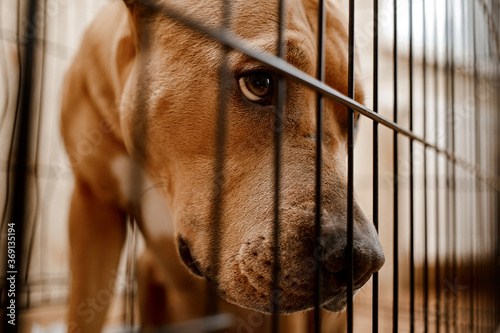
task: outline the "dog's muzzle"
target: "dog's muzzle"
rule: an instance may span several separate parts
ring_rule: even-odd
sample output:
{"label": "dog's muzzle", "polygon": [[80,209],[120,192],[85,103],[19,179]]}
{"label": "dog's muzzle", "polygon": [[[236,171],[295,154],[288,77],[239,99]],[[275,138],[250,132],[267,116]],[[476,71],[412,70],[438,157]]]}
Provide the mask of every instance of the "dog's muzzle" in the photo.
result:
{"label": "dog's muzzle", "polygon": [[[183,239],[179,234],[178,241],[178,250],[184,264],[195,274],[205,278],[221,297],[231,303],[265,313],[290,313],[306,310],[314,306],[315,274],[320,269],[321,282],[320,289],[322,301],[322,307],[330,311],[341,311],[347,304],[347,296],[347,263],[346,259],[347,239],[346,223],[334,223],[332,218],[323,224],[320,242],[315,241],[311,220],[311,214],[302,214],[298,216],[288,216],[289,227],[282,230],[280,240],[279,260],[280,264],[277,285],[275,287],[273,268],[275,264],[273,239],[267,230],[247,234],[234,254],[229,256],[220,267],[221,274],[215,276],[212,267],[207,263],[198,261],[193,247],[201,244],[192,243],[190,248],[189,239]],[[353,246],[353,286],[356,293],[384,263],[384,255],[374,228],[361,228],[355,224]]]}

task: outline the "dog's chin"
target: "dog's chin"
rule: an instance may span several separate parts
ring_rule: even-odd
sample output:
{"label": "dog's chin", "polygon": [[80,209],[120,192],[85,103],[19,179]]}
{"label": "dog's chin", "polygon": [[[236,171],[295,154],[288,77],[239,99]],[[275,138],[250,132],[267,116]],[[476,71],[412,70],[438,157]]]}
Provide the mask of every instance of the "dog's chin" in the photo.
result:
{"label": "dog's chin", "polygon": [[339,312],[343,311],[346,307],[347,303],[347,300],[346,293],[344,293],[334,297],[326,302],[322,304],[322,308],[329,311],[334,312]]}
{"label": "dog's chin", "polygon": [[[299,302],[295,303],[282,304],[277,308],[276,308],[268,302],[262,303],[252,303],[242,302],[242,300],[238,301],[230,297],[223,297],[231,303],[244,308],[257,311],[268,314],[291,314],[304,311],[312,310],[314,307],[311,302],[303,303]],[[345,293],[343,293],[330,299],[322,304],[321,307],[325,310],[332,312],[341,312],[346,309],[347,303],[347,298]]]}
{"label": "dog's chin", "polygon": [[[334,312],[340,312],[346,309],[347,305],[347,294],[348,293],[345,292],[333,297],[327,301],[322,304],[322,308],[329,311]],[[358,289],[353,292],[353,297],[352,295],[353,299],[357,293],[360,289]]]}
{"label": "dog's chin", "polygon": [[[313,284],[303,285],[295,284],[275,292],[271,293],[272,282],[268,281],[260,287],[246,275],[241,274],[240,269],[234,269],[231,279],[225,281],[225,283],[211,284],[218,294],[227,301],[241,307],[269,314],[289,314],[309,310],[314,307],[314,288]],[[338,290],[333,290],[330,288],[324,288],[322,292],[323,301],[321,307],[332,312],[339,312],[345,309],[347,302],[347,298],[345,288]],[[266,280],[264,277],[259,280]]]}

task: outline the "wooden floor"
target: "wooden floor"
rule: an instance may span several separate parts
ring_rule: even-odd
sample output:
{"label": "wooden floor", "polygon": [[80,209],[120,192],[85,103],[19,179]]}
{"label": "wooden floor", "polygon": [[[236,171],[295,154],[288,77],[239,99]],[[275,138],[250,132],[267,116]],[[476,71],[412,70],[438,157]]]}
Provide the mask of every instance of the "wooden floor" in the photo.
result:
{"label": "wooden floor", "polygon": [[[427,302],[428,306],[427,317],[428,332],[435,332],[438,320],[441,332],[487,332],[500,333],[500,321],[499,314],[489,313],[488,309],[499,308],[500,300],[499,290],[494,279],[495,271],[489,280],[486,273],[482,274],[483,282],[472,284],[467,278],[469,271],[465,268],[457,272],[460,279],[443,279],[440,301],[436,298],[434,278],[429,279],[428,284]],[[36,306],[22,313],[20,317],[20,333],[60,333],[66,317],[66,308],[64,303],[50,306]],[[372,285],[370,281],[356,296],[354,300],[354,332],[359,333],[373,332]],[[379,290],[378,317],[378,332],[393,332],[394,323],[393,316],[393,302],[392,281],[384,285],[382,281]],[[115,297],[109,312],[106,331],[110,333],[117,331],[110,328],[124,327],[124,325],[131,322],[132,310],[124,305],[127,299],[123,297]],[[397,319],[398,332],[410,332],[410,288],[404,284],[399,287]],[[414,295],[415,302],[413,319],[414,325],[414,332],[424,332],[426,324],[424,305],[425,294],[421,279],[417,279]],[[138,323],[138,310],[134,308],[135,325]],[[346,315],[331,314],[336,316],[340,321],[345,320]],[[32,330],[36,327],[53,328],[50,330]],[[421,270],[416,269],[416,276],[422,276]],[[434,271],[430,270],[429,277],[435,276]],[[330,333],[342,333],[343,331]]]}
{"label": "wooden floor", "polygon": [[[66,309],[65,305],[52,305],[54,306],[37,307],[22,313],[20,321],[20,333],[60,333],[64,332],[64,320],[66,316]],[[459,306],[455,315],[452,301],[448,308],[449,315],[450,320],[446,323],[444,313],[447,307],[442,307],[443,314],[441,318],[441,331],[446,332],[447,327],[453,332],[470,332],[470,308]],[[372,303],[365,298],[355,301],[354,324],[354,332],[364,333],[368,332],[372,332]],[[393,332],[392,306],[392,299],[381,299],[379,303],[378,327],[380,332]],[[124,319],[122,302],[117,300],[114,304],[107,323],[108,331],[116,331],[116,328],[123,327]],[[484,332],[492,332],[496,333],[500,332],[500,326],[494,327],[493,320],[488,320],[488,313],[483,311],[476,311],[476,315],[475,326],[477,331]],[[409,306],[406,307],[400,306],[398,310],[398,332],[410,332],[410,323]],[[415,332],[424,332],[424,327],[423,305],[420,303],[416,303],[415,328]],[[428,322],[429,332],[436,332],[436,318],[435,311],[430,311]],[[339,316],[338,320],[344,320],[346,316]],[[405,303],[408,300],[400,300]],[[454,317],[456,321],[452,320]]]}
{"label": "wooden floor", "polygon": [[[19,333],[66,333],[65,324],[67,313],[66,304],[55,304],[57,305],[43,306],[38,306],[22,312],[20,316],[20,320]],[[112,301],[106,324],[106,333],[111,333],[117,330],[116,328],[124,327],[126,322],[124,312],[124,303],[122,297],[115,297],[116,299]]]}

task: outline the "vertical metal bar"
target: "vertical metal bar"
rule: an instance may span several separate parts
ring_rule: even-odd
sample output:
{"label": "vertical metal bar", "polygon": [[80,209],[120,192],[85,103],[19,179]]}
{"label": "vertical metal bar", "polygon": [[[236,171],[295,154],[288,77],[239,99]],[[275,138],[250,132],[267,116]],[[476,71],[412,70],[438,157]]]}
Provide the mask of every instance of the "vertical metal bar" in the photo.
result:
{"label": "vertical metal bar", "polygon": [[[397,132],[393,132],[393,193],[393,220],[394,224],[393,229],[393,253],[394,257],[393,268],[393,331],[394,333],[398,332],[398,323],[399,289],[399,280],[398,231],[398,168],[398,136]],[[394,93],[393,118],[394,122],[398,123],[398,93],[397,89],[398,83],[398,77],[397,73],[398,63],[397,59],[398,55],[397,40],[397,0],[393,0],[393,70],[393,95]]]}
{"label": "vertical metal bar", "polygon": [[[475,10],[476,6],[474,0],[471,0],[471,13],[472,19],[471,26],[471,34],[470,38],[472,42],[472,68],[473,72],[472,85],[472,92],[474,97],[473,114],[474,121],[471,121],[471,133],[472,137],[471,148],[471,155],[476,162],[476,164],[479,163],[475,154],[477,154],[477,149],[474,145],[477,140],[477,133],[475,130],[475,123],[477,122],[476,95],[477,72],[476,69],[476,27]],[[471,267],[470,274],[471,277],[470,286],[469,314],[470,318],[469,331],[473,332],[475,325],[475,298],[476,294],[475,292],[476,288],[475,283],[475,270],[476,272],[474,251],[475,249],[475,224],[471,222],[471,229],[470,236],[471,240],[470,259],[469,258]],[[472,199],[476,199],[474,203],[473,220],[477,221],[479,213],[479,204],[477,200],[478,194],[477,181],[477,177],[473,176],[473,187],[471,195]]]}
{"label": "vertical metal bar", "polygon": [[[497,156],[497,164],[496,169],[497,175],[500,175],[500,116],[497,112],[496,126],[497,138],[496,142],[497,146],[496,148]],[[500,225],[497,221],[495,235],[496,238],[494,243],[495,247],[496,258],[495,259],[496,263],[500,262]],[[494,310],[495,320],[495,324],[500,326],[500,299],[497,297],[495,301]],[[496,208],[497,206],[496,215],[496,221],[500,220],[500,191],[497,187],[496,197]],[[500,84],[500,64],[497,63],[495,77],[497,88]],[[500,281],[500,270],[495,269],[494,281]],[[500,19],[500,4],[497,2],[496,11],[496,17]],[[499,109],[500,107],[500,97],[497,93],[495,102],[496,104],[496,108]],[[500,287],[498,284],[494,284],[496,290],[494,294],[499,295],[500,293]],[[497,53],[497,57],[500,57],[500,53]],[[500,27],[497,32],[500,34]]]}
{"label": "vertical metal bar", "polygon": [[[229,48],[223,44],[222,49],[222,57],[221,64],[218,75],[219,83],[218,81],[219,91],[217,113],[217,124],[215,142],[214,188],[213,199],[213,221],[211,225],[211,235],[219,235],[222,216],[223,206],[223,200],[222,195],[225,184],[224,165],[225,167],[225,152],[227,132],[227,96],[229,92],[226,83],[231,79],[227,62]],[[211,254],[209,259],[214,273],[214,277],[217,277],[220,271],[220,244],[217,236],[213,236],[216,241],[211,243]],[[206,309],[208,316],[218,312],[218,303],[214,300],[216,296],[214,291],[209,287],[207,290],[207,298]],[[228,0],[224,0],[222,4],[222,24],[224,29],[230,29],[230,24],[231,2]]]}
{"label": "vertical metal bar", "polygon": [[[151,56],[150,49],[152,43],[150,27],[146,25],[141,32],[141,37],[140,39],[142,56],[137,58],[138,65],[141,70],[139,72],[138,82],[144,82],[137,94],[137,98],[134,103],[133,112],[131,116],[134,121],[131,135],[135,142],[131,156],[140,156],[145,149],[148,133],[148,128],[144,117],[139,116],[140,112],[148,109],[149,105],[148,97],[149,93],[148,89],[149,75],[146,65],[149,61]],[[131,257],[131,250],[134,233],[133,229],[136,222],[132,216],[128,216],[127,222],[130,224],[126,226],[126,245],[127,253],[125,273],[125,299],[123,303],[123,322],[131,326],[133,319],[128,317],[130,313],[131,301],[129,297],[132,293],[132,286],[130,282],[131,265],[133,261]],[[136,193],[140,190],[143,179],[143,174],[134,171],[134,168],[130,168],[129,177],[131,184],[129,191],[130,198],[135,197]]]}
{"label": "vertical metal bar", "polygon": [[136,254],[137,246],[137,223],[134,218],[130,218],[128,222],[130,222],[128,226],[127,239],[126,250],[127,248],[125,283],[125,296],[126,298],[124,304],[125,307],[124,312],[124,321],[129,328],[133,328],[135,324],[135,297],[134,278],[136,274],[135,267],[136,260],[137,258]]}
{"label": "vertical metal bar", "polygon": [[[410,273],[410,320],[410,332],[413,333],[415,330],[415,277],[414,244],[414,182],[413,165],[414,161],[413,150],[413,141],[411,138],[409,142],[410,172],[410,217]],[[413,96],[414,98],[413,89],[413,1],[409,0],[409,130],[413,133]]]}
{"label": "vertical metal bar", "polygon": [[[322,188],[322,151],[323,129],[323,118],[324,100],[322,94],[317,93],[316,126],[316,178],[315,227],[315,248],[321,248],[320,240],[321,236]],[[324,83],[325,75],[325,39],[326,21],[325,0],[320,0],[318,6],[318,46],[317,79]],[[321,275],[322,269],[322,261],[317,259],[317,268],[315,272],[314,299],[314,332],[319,333],[321,330],[321,307],[322,300],[321,289],[322,283]]]}
{"label": "vertical metal bar", "polygon": [[[474,263],[474,223],[470,223],[469,234],[470,241],[469,248],[469,258],[468,258],[470,267],[469,272],[469,318],[469,322],[468,329],[470,333],[474,330],[474,298],[475,294],[474,275],[475,268]],[[474,43],[475,25],[475,21],[474,17],[475,13],[475,5],[474,1],[468,1],[469,7],[467,10],[469,14],[468,41],[473,44]],[[475,186],[476,178],[473,174],[471,177],[470,192],[471,209],[470,216],[470,220],[473,221],[476,219],[476,213],[478,208],[475,200]],[[474,57],[474,45],[472,45],[472,57],[469,57],[468,71],[469,83],[472,81],[470,92],[472,93],[475,99],[474,90],[474,65],[472,60]],[[474,154],[474,121],[470,120],[470,136],[469,141],[470,157],[472,161],[475,161]],[[475,117],[474,103],[472,109],[469,113],[471,118]],[[470,77],[470,71],[472,67],[472,80]],[[469,45],[466,49],[470,49]]]}
{"label": "vertical metal bar", "polygon": [[[491,278],[493,275],[494,263],[492,247],[493,247],[492,226],[494,219],[493,203],[492,199],[493,191],[491,186],[487,186],[487,195],[488,223],[486,226],[486,239],[487,253],[486,258],[487,275],[486,290],[492,290],[491,285]],[[492,45],[492,28],[487,19],[488,25],[487,33],[485,37],[488,45],[487,59],[486,64],[486,81],[487,89],[489,89],[492,82],[494,47]],[[489,94],[485,100],[486,127],[485,130],[487,138],[493,138],[492,126],[494,117],[491,107],[492,99]],[[487,293],[485,301],[486,319],[486,328],[492,330],[494,326],[491,309],[492,299],[491,293]],[[486,168],[489,172],[493,171],[493,148],[494,146],[492,140],[488,140],[487,148],[488,152],[486,155]],[[491,15],[492,4],[490,0],[485,9],[485,15]]]}
{"label": "vertical metal bar", "polygon": [[[373,222],[378,234],[379,224],[379,184],[378,179],[379,175],[378,164],[378,122],[373,120]],[[379,21],[378,23],[378,0],[374,0],[374,42],[373,75],[373,111],[378,113],[378,79],[379,63],[378,28]],[[379,304],[379,273],[375,272],[373,275],[373,280],[372,315],[372,333],[378,333],[378,328],[379,324],[378,321],[379,314],[378,310]]]}
{"label": "vertical metal bar", "polygon": [[[500,220],[500,192],[497,187],[495,194],[494,204],[496,207],[494,221],[498,221],[494,225],[493,236],[494,245],[492,250],[493,254],[493,263],[497,268],[500,261],[500,227],[498,222]],[[497,111],[496,113],[495,122],[496,139],[495,144],[495,154],[496,152],[495,160],[494,171],[498,176],[500,173],[500,146],[498,142],[500,138],[499,134],[500,126],[500,117]],[[500,318],[499,305],[500,301],[499,297],[495,297],[493,300],[492,312],[493,310],[493,323],[498,326],[500,323]],[[500,67],[497,60],[494,70],[493,84],[498,88],[500,84]],[[497,24],[500,17],[500,4],[496,1],[494,8],[494,14],[497,19]],[[493,281],[499,281],[500,275],[499,268],[493,270]],[[494,104],[497,110],[500,108],[500,97],[496,94],[495,97]],[[498,284],[493,283],[494,289],[496,295],[500,295],[500,289]],[[496,59],[500,58],[499,48],[496,49]],[[500,28],[497,28],[496,33],[500,35]]]}
{"label": "vertical metal bar", "polygon": [[[436,315],[436,333],[440,333],[440,319],[441,315],[440,313],[441,309],[440,305],[441,301],[441,292],[440,287],[441,283],[440,250],[440,213],[439,204],[440,200],[439,185],[439,157],[438,153],[435,153],[435,181],[436,187],[435,191],[436,195],[435,211],[436,245],[435,281],[436,299],[436,307],[435,311]],[[437,147],[439,144],[439,138],[438,134],[440,133],[439,122],[439,109],[438,100],[439,84],[438,65],[439,61],[438,54],[438,34],[437,23],[438,25],[437,14],[438,9],[437,5],[438,1],[434,0],[434,64],[433,72],[434,80],[434,94],[435,136],[435,143]]]}
{"label": "vertical metal bar", "polygon": [[[450,4],[449,20],[450,30],[450,67],[450,87],[451,117],[450,136],[452,153],[454,156],[456,152],[455,131],[455,59],[455,36],[454,21],[455,1],[451,1]],[[451,232],[450,236],[451,240],[452,269],[450,282],[453,286],[460,281],[458,279],[457,262],[457,216],[456,212],[457,208],[456,202],[457,198],[456,187],[456,164],[455,160],[451,160],[451,210],[450,214]],[[452,324],[455,332],[457,329],[457,319],[458,297],[457,290],[454,289],[452,315]]]}
{"label": "vertical metal bar", "polygon": [[[354,137],[354,113],[352,109],[348,109],[348,194],[347,211],[347,243],[346,255],[347,267],[347,329],[348,333],[353,333],[353,222],[353,200],[354,196],[353,191],[354,180],[353,176],[354,172],[354,155],[353,151]],[[355,8],[355,0],[349,0],[349,48],[348,71],[348,97],[354,98],[355,82],[355,50],[354,46]]]}
{"label": "vertical metal bar", "polygon": [[[487,178],[482,182],[482,187],[484,203],[484,213],[480,226],[481,241],[482,247],[480,250],[482,269],[482,273],[487,276],[488,272],[489,245],[488,223],[491,217],[489,203],[489,190]],[[480,68],[480,75],[483,87],[486,87],[488,82],[489,68],[488,64],[490,48],[488,32],[489,28],[485,15],[487,6],[484,0],[482,1],[483,33],[481,34],[482,60]],[[490,142],[490,137],[488,131],[489,124],[488,105],[487,99],[484,96],[480,98],[481,102],[480,110],[482,117],[482,122],[481,131],[483,138],[482,144],[483,154],[482,161],[484,170],[489,170],[489,166]],[[487,303],[488,298],[487,293],[483,292],[481,296],[481,318],[482,328],[486,331],[488,322]],[[488,290],[483,278],[480,282],[482,290]]]}
{"label": "vertical metal bar", "polygon": [[[273,256],[274,260],[272,282],[271,299],[273,307],[272,328],[272,332],[279,332],[279,319],[277,315],[279,312],[279,289],[280,269],[279,246],[280,224],[280,193],[281,161],[282,133],[284,126],[283,118],[286,104],[286,80],[281,74],[278,79],[278,84],[277,88],[278,92],[276,113],[275,130],[275,154],[274,158],[275,180],[274,188],[275,192],[275,197],[273,239]],[[284,59],[286,55],[286,43],[284,34],[285,24],[285,0],[279,0],[278,43],[278,57]]]}
{"label": "vertical metal bar", "polygon": [[[445,121],[444,125],[445,135],[445,147],[447,151],[449,148],[449,139],[450,135],[449,128],[449,74],[450,70],[449,59],[449,42],[450,44],[449,35],[449,0],[445,0]],[[450,218],[450,178],[449,174],[450,166],[450,162],[448,158],[445,159],[445,179],[446,183],[445,196],[445,207],[446,216],[445,220],[446,228],[445,265],[445,281],[450,281],[450,235],[451,231],[450,224],[451,223]],[[449,319],[450,315],[449,310],[449,299],[446,297],[445,304],[445,329],[447,333],[449,332]]]}
{"label": "vertical metal bar", "polygon": [[31,298],[29,276],[30,278],[30,271],[31,261],[35,239],[36,239],[37,223],[39,216],[38,211],[40,207],[40,197],[38,179],[38,167],[41,138],[41,126],[43,115],[43,105],[45,93],[45,86],[44,82],[45,72],[45,63],[47,27],[47,0],[43,0],[43,5],[44,11],[41,43],[40,60],[40,78],[38,83],[40,86],[38,103],[37,108],[37,117],[36,140],[34,152],[34,191],[35,201],[33,209],[33,217],[29,227],[29,236],[27,236],[27,249],[26,268],[23,279],[26,290],[26,307],[30,307]]}
{"label": "vertical metal bar", "polygon": [[[14,241],[14,244],[7,244],[5,256],[6,263],[6,270],[5,272],[7,289],[11,289],[10,285],[14,285],[15,294],[7,293],[7,304],[14,304],[16,315],[15,325],[9,322],[9,318],[5,313],[2,320],[3,332],[7,333],[12,332],[18,332],[20,309],[19,305],[20,299],[20,292],[22,272],[24,268],[23,256],[24,234],[24,224],[28,210],[26,206],[26,198],[29,192],[27,179],[28,169],[28,161],[30,154],[30,149],[29,145],[31,136],[30,125],[32,106],[34,60],[35,54],[35,46],[37,34],[37,25],[32,25],[32,31],[25,30],[26,43],[24,48],[23,65],[23,74],[21,78],[21,102],[20,115],[18,127],[14,129],[16,136],[14,141],[15,147],[15,160],[13,200],[9,208],[8,231],[9,242]],[[26,11],[24,17],[27,22],[34,22],[37,5],[37,0],[30,0],[27,5]],[[14,262],[9,260],[13,250],[15,257]]]}
{"label": "vertical metal bar", "polygon": [[[494,290],[493,284],[495,273],[495,269],[497,265],[495,261],[494,224],[495,218],[495,203],[494,199],[495,191],[492,186],[488,186],[489,190],[489,204],[490,218],[488,228],[488,235],[490,240],[488,246],[488,251],[489,255],[488,262],[489,269],[488,278],[488,290]],[[498,55],[496,52],[497,48],[493,41],[496,37],[495,36],[494,26],[490,29],[488,35],[490,50],[488,62],[488,88],[489,90],[494,83],[495,75],[495,62],[498,62]],[[488,113],[489,117],[488,124],[488,138],[494,138],[494,127],[496,116],[498,115],[498,111],[493,108],[495,97],[490,94],[488,96]],[[492,329],[496,329],[496,325],[493,310],[496,297],[491,293],[487,293],[488,301],[488,324]],[[496,142],[493,140],[489,140],[490,152],[487,154],[489,162],[489,169],[492,174],[495,174],[495,164]],[[489,15],[493,16],[494,6],[493,1],[490,0],[488,16]]]}
{"label": "vertical metal bar", "polygon": [[[490,255],[491,275],[490,284],[491,290],[495,290],[495,287],[493,283],[497,266],[496,253],[496,226],[494,221],[498,221],[498,217],[496,213],[496,196],[498,192],[492,187],[490,187],[491,193],[491,204],[492,218],[490,235],[491,241]],[[491,137],[495,138],[496,131],[495,133],[498,114],[494,107],[498,97],[494,96],[491,96],[491,104],[490,109],[492,114],[491,125]],[[498,150],[498,141],[492,140],[491,168],[492,173],[497,174],[496,165]],[[490,293],[490,303],[491,323],[494,328],[496,325],[496,320],[494,311],[495,303],[499,297],[493,296],[496,294]],[[495,78],[497,67],[496,69],[495,59],[499,59],[499,55],[494,50],[492,55],[491,70],[492,76],[490,86],[495,84],[496,76]],[[492,3],[492,12],[495,7]]]}
{"label": "vertical metal bar", "polygon": [[[477,230],[476,256],[477,260],[476,277],[476,307],[475,311],[476,315],[476,325],[478,328],[482,328],[484,318],[481,310],[483,303],[481,292],[485,289],[481,286],[482,266],[484,263],[481,253],[484,248],[482,242],[480,241],[484,236],[482,231],[483,229],[483,223],[486,217],[486,212],[483,210],[485,197],[483,189],[485,185],[482,179],[478,179],[478,193],[479,215]],[[484,114],[482,104],[477,94],[475,97],[477,122],[476,120],[476,134],[477,138],[476,145],[476,154],[477,162],[481,168],[483,165],[483,151],[481,148],[485,149],[486,142],[483,138],[483,134],[481,130],[484,123],[483,120]],[[483,48],[482,37],[484,33],[484,27],[481,23],[480,16],[476,13],[478,21],[477,31],[479,35],[476,35],[477,43],[475,69],[475,85],[479,85],[480,75],[483,76],[480,65],[483,61],[482,56]],[[476,93],[479,93],[480,90],[476,88]],[[481,6],[480,2],[477,6]]]}
{"label": "vertical metal bar", "polygon": [[[474,126],[475,156],[476,164],[480,166],[481,164],[481,143],[480,126],[479,103],[477,96],[478,75],[477,60],[478,44],[477,46],[476,4],[473,0],[472,11],[472,26],[473,34],[472,38],[473,44],[473,55],[474,77]],[[477,273],[476,259],[478,244],[474,236],[477,233],[473,233],[473,247],[476,253],[472,255],[473,259],[473,268],[472,266],[473,278],[472,285],[475,292],[472,299],[471,314],[472,317],[471,324],[474,329],[478,325],[476,321],[479,317],[477,315],[476,310],[479,304],[478,302]],[[475,176],[476,196],[477,222],[481,224],[482,218],[482,204],[481,185],[480,180]]]}
{"label": "vertical metal bar", "polygon": [[[467,173],[464,177],[466,182],[465,189],[465,213],[462,221],[463,231],[462,239],[466,250],[462,258],[462,267],[467,267],[467,271],[464,273],[468,286],[463,304],[463,330],[470,330],[470,325],[471,319],[470,315],[471,311],[467,308],[470,304],[469,300],[473,297],[472,291],[471,278],[472,274],[471,257],[472,249],[470,245],[471,238],[470,237],[473,226],[467,221],[474,221],[473,182],[473,174]],[[470,19],[470,9],[469,5],[472,1],[462,0],[461,4],[462,10],[462,18],[463,22],[462,26],[463,42],[462,48],[463,54],[463,72],[465,73],[464,82],[464,95],[463,104],[465,105],[464,110],[463,119],[471,119],[471,114],[470,105],[468,105],[468,97],[471,92],[470,65],[470,35],[471,30]],[[474,159],[472,155],[472,149],[473,139],[472,141],[473,130],[472,121],[466,121],[464,125],[466,129],[467,136],[464,139],[465,158],[473,163]]]}
{"label": "vertical metal bar", "polygon": [[[427,179],[428,175],[427,170],[427,147],[424,146],[423,156],[424,200],[424,256],[423,279],[423,286],[424,300],[423,305],[424,327],[424,332],[428,333],[428,305],[429,301],[428,270],[428,216]],[[424,140],[427,140],[427,61],[426,32],[427,34],[426,25],[426,0],[422,0],[422,16],[423,20],[422,24],[423,34],[423,77],[423,134]]]}
{"label": "vertical metal bar", "polygon": [[[496,172],[500,176],[500,116],[497,112],[496,123],[496,131],[497,135],[496,144]],[[500,263],[500,224],[497,222],[495,236],[496,237],[494,242],[495,246],[495,262]],[[499,297],[496,297],[494,307],[495,325],[500,326],[500,301]],[[500,191],[497,187],[496,196],[496,215],[495,222],[500,220]],[[500,85],[500,64],[496,62],[495,83],[497,87]],[[494,281],[500,281],[500,269],[495,269]],[[500,107],[500,97],[497,93],[495,103],[497,111]],[[500,286],[496,283],[494,283],[495,290],[493,294],[500,295]],[[500,19],[500,4],[497,2],[496,9],[496,17]],[[500,53],[497,52],[497,57],[500,57]],[[500,35],[500,28],[497,30]]]}
{"label": "vertical metal bar", "polygon": [[[467,329],[472,332],[474,328],[474,316],[475,282],[475,269],[474,246],[475,238],[474,240],[475,227],[474,223],[469,223],[469,254],[468,259],[470,267],[469,272],[469,295],[470,295],[468,304],[469,310],[469,324]],[[475,52],[474,47],[475,21],[474,17],[475,13],[475,5],[474,0],[467,2],[469,6],[467,10],[469,14],[468,35],[468,43],[467,50],[471,50],[469,55],[468,66],[469,93],[475,98],[474,93],[474,65],[473,61]],[[476,163],[475,156],[475,140],[474,119],[476,115],[475,112],[474,102],[473,102],[469,111],[470,119],[469,123],[470,131],[469,143],[470,155],[470,159]],[[470,217],[471,221],[476,221],[478,208],[476,198],[476,175],[472,173],[470,181],[470,196],[471,208]]]}
{"label": "vertical metal bar", "polygon": [[[488,200],[489,222],[487,227],[488,245],[488,255],[486,259],[488,268],[488,276],[486,285],[488,290],[494,290],[492,284],[492,278],[494,275],[495,264],[493,246],[493,223],[495,217],[493,197],[494,192],[491,186],[488,186]],[[488,39],[490,47],[489,51],[487,64],[488,68],[487,73],[487,89],[490,89],[493,82],[493,75],[494,71],[493,62],[495,58],[495,53],[492,39],[494,39],[492,28],[488,32]],[[493,98],[488,95],[487,108],[488,121],[487,134],[488,138],[494,138],[493,128],[495,114],[492,109]],[[492,305],[494,301],[491,293],[487,293],[487,326],[490,330],[495,328]],[[489,152],[487,155],[488,171],[494,172],[494,151],[495,145],[493,140],[489,140]],[[492,14],[493,5],[491,0],[489,2],[489,6],[488,15]]]}
{"label": "vertical metal bar", "polygon": [[[473,232],[474,228],[473,223],[464,222],[465,226],[464,240],[467,245],[467,254],[464,255],[464,261],[468,268],[467,274],[468,288],[468,302],[463,302],[467,312],[464,316],[468,316],[468,320],[464,324],[464,330],[473,331],[473,302],[474,296],[473,273],[474,266],[473,251],[473,244],[474,240]],[[472,26],[470,17],[472,10],[470,7],[473,2],[464,0],[462,2],[463,9],[462,13],[464,17],[465,25],[463,32],[464,36],[464,49],[466,80],[465,96],[468,96],[473,90],[471,82],[471,59],[470,52],[471,46]],[[475,220],[474,185],[474,175],[470,174],[467,178],[467,189],[466,198],[468,205],[467,219],[471,222]],[[474,129],[472,121],[468,121],[468,136],[466,139],[467,159],[474,163],[473,138]],[[466,113],[466,117],[472,120],[473,115],[469,105],[467,105]]]}

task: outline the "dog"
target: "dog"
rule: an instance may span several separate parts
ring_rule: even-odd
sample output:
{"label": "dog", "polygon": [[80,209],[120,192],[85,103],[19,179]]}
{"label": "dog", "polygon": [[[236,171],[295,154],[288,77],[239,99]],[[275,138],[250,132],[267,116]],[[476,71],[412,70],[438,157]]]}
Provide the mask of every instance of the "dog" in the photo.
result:
{"label": "dog", "polygon": [[[226,51],[220,43],[154,10],[139,0],[113,1],[103,9],[85,33],[81,46],[66,76],[63,93],[61,120],[62,135],[75,178],[75,184],[69,215],[70,265],[71,273],[68,332],[98,332],[103,326],[108,303],[95,306],[100,293],[112,284],[126,234],[126,217],[131,214],[137,222],[155,262],[165,271],[178,260],[227,302],[260,313],[296,313],[313,307],[315,268],[308,267],[320,261],[322,308],[337,312],[345,308],[347,297],[345,264],[347,200],[346,150],[348,113],[344,106],[325,99],[324,116],[322,207],[320,248],[314,248],[316,119],[316,93],[293,80],[286,80],[287,97],[284,110],[282,134],[280,212],[281,229],[278,246],[280,267],[278,289],[273,291],[274,145],[278,75],[271,68],[235,50]],[[316,76],[317,46],[317,0],[291,0],[286,2],[286,23],[284,33],[287,62],[311,76]],[[278,1],[251,0],[231,2],[230,31],[257,50],[277,54]],[[342,93],[347,94],[348,48],[345,11],[336,0],[326,2],[326,83]],[[354,290],[359,290],[384,263],[384,255],[373,225],[355,200],[353,205],[354,227]],[[223,25],[222,1],[194,0],[177,1],[153,0],[155,5],[172,8],[212,28]],[[219,101],[223,101],[227,112],[222,184],[216,174],[217,132]],[[221,85],[219,79],[223,63],[231,73]],[[220,213],[214,207],[214,183],[218,185]],[[356,100],[362,102],[364,94],[357,83]],[[145,274],[144,282],[152,282],[151,275]],[[141,302],[146,306],[148,301],[145,295]]]}

